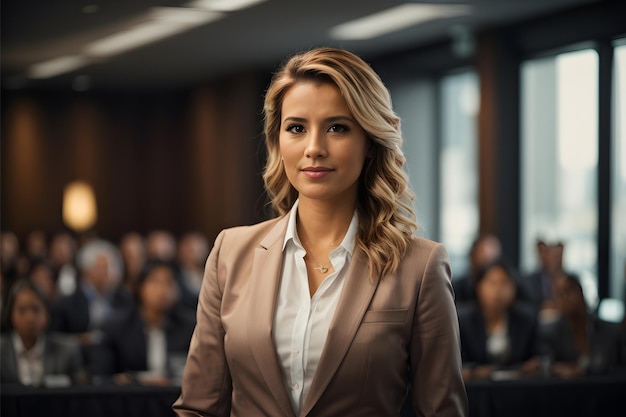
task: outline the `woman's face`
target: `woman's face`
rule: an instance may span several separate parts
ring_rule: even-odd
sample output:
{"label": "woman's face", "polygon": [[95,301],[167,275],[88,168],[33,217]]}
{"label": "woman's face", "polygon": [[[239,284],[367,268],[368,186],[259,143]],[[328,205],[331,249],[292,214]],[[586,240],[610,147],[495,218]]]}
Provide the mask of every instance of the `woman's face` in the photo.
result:
{"label": "woman's face", "polygon": [[280,149],[284,162],[285,172],[290,182],[298,192],[301,200],[309,199],[335,201],[347,198],[356,200],[358,187],[358,182],[368,150],[368,140],[364,131],[356,122],[339,90],[335,85],[328,83],[301,82],[296,84],[286,92],[282,102],[281,123],[279,138]]}
{"label": "woman's face", "polygon": [[511,278],[503,268],[499,267],[495,267],[490,269],[478,284],[476,289],[478,300],[482,308],[494,312],[503,312],[514,302],[515,296],[515,286]]}
{"label": "woman's face", "polygon": [[570,316],[579,312],[586,312],[586,305],[584,297],[580,290],[580,288],[565,278],[560,278],[555,281],[554,288],[554,293],[557,307],[563,315]]}
{"label": "woman's face", "polygon": [[48,323],[48,315],[43,301],[30,289],[25,289],[20,291],[16,294],[13,307],[11,313],[11,321],[16,332],[23,338],[35,338],[44,332]]}
{"label": "woman's face", "polygon": [[170,310],[176,300],[177,290],[175,279],[172,270],[166,267],[157,267],[151,271],[142,284],[139,291],[142,305],[147,308],[161,312],[166,312]]}

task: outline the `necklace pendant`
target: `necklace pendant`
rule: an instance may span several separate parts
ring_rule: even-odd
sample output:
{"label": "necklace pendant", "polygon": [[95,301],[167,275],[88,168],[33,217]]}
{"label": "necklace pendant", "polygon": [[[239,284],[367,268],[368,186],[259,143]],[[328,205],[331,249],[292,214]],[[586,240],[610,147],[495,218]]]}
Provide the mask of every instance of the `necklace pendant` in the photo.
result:
{"label": "necklace pendant", "polygon": [[316,270],[320,270],[319,271],[324,274],[328,272],[328,268],[321,264],[318,264],[318,266],[313,268]]}

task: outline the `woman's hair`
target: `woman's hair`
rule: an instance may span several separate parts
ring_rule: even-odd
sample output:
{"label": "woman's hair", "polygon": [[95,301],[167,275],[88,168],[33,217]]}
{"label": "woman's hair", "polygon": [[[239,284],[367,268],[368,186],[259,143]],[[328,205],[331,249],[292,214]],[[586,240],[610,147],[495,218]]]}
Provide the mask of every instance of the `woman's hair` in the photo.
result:
{"label": "woman's hair", "polygon": [[134,289],[136,298],[138,303],[142,305],[143,301],[140,295],[140,291],[142,287],[146,282],[152,273],[156,270],[161,268],[165,268],[169,270],[171,274],[173,283],[175,286],[175,290],[174,299],[177,300],[180,295],[178,290],[177,279],[176,277],[177,273],[176,269],[173,263],[168,261],[160,260],[150,260],[145,263],[140,272],[138,276],[136,284]]}
{"label": "woman's hair", "polygon": [[23,291],[32,291],[41,302],[44,308],[46,314],[50,319],[50,307],[46,298],[36,286],[27,278],[20,278],[12,284],[9,290],[6,306],[3,306],[2,317],[2,332],[13,330],[14,326],[12,320],[13,310],[15,305],[15,301],[19,293]]}
{"label": "woman's hair", "polygon": [[390,95],[380,78],[369,65],[353,53],[344,50],[331,48],[319,48],[292,56],[274,76],[266,94],[264,106],[267,160],[263,177],[273,208],[281,215],[288,212],[298,196],[297,190],[290,184],[283,166],[279,144],[282,104],[285,94],[291,87],[300,82],[328,83],[337,86],[355,120],[366,133],[371,147],[360,177],[357,204],[359,223],[356,244],[366,255],[372,274],[383,276],[396,270],[417,227],[415,214],[412,206],[414,195],[408,186],[408,179],[404,170],[405,158],[401,149],[402,141],[399,117],[393,112]]}
{"label": "woman's hair", "polygon": [[485,267],[481,269],[474,279],[474,291],[476,294],[477,288],[491,270],[498,268],[503,270],[516,290],[517,295],[518,285],[516,277],[516,273],[512,266],[505,260],[501,258],[499,258],[485,266]]}

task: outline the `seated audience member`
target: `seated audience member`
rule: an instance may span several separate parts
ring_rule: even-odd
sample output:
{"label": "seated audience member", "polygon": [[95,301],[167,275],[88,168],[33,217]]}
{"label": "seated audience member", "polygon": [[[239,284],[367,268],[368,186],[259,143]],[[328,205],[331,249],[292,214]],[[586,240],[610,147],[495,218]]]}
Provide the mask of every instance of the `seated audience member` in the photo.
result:
{"label": "seated audience member", "polygon": [[113,311],[130,307],[134,302],[131,295],[120,285],[122,264],[120,256],[115,246],[106,241],[95,239],[85,244],[77,254],[77,262],[80,275],[80,281],[76,290],[73,294],[61,297],[58,302],[56,311],[57,315],[56,326],[57,331],[77,335],[82,346],[89,346],[98,341],[100,334],[99,330],[105,320]]}
{"label": "seated audience member", "polygon": [[58,288],[58,292],[63,295],[70,295],[76,290],[77,284],[77,272],[75,264],[75,260],[77,245],[75,238],[69,232],[61,232],[54,235],[50,244],[48,257],[55,271],[55,281]]}
{"label": "seated audience member", "polygon": [[50,328],[55,329],[57,317],[56,311],[58,299],[58,294],[55,271],[51,264],[45,260],[36,260],[32,263],[28,278],[31,282],[45,298],[48,306],[50,315],[48,324]]}
{"label": "seated audience member", "polygon": [[[135,308],[117,313],[110,318],[103,328],[103,338],[97,349],[98,353],[94,365],[94,373],[100,375],[114,375],[114,382],[125,383],[131,382],[129,375],[135,375],[142,384],[163,384],[168,383],[169,378],[182,372],[181,362],[186,356],[195,324],[194,316],[183,310],[175,309],[177,294],[177,285],[174,271],[170,264],[160,261],[149,262],[140,275],[136,294],[138,301]],[[179,365],[181,369],[172,369]],[[172,363],[173,358],[178,363]]]}
{"label": "seated audience member", "polygon": [[499,239],[492,235],[487,234],[479,237],[473,242],[470,252],[469,257],[470,264],[468,273],[452,281],[455,295],[455,301],[457,304],[474,300],[474,282],[478,274],[488,265],[500,258],[501,254],[501,245]]}
{"label": "seated audience member", "polygon": [[182,236],[179,242],[177,258],[181,291],[181,297],[180,301],[181,305],[194,311],[196,310],[198,298],[203,277],[204,268],[209,252],[209,244],[207,238],[202,234],[198,232],[191,232]]}
{"label": "seated audience member", "polygon": [[1,377],[2,383],[15,383],[38,386],[46,382],[46,378],[54,377],[58,381],[60,375],[64,376],[68,383],[72,380],[76,381],[84,377],[80,352],[74,341],[51,333],[46,332],[49,321],[49,314],[44,297],[32,283],[26,279],[19,279],[10,289],[8,301],[3,318],[7,321],[8,333],[2,335],[0,343],[1,353]]}
{"label": "seated audience member", "polygon": [[0,270],[8,285],[15,281],[20,274],[18,270],[19,254],[20,256],[19,246],[19,242],[15,234],[11,232],[2,232],[0,235]]}
{"label": "seated audience member", "polygon": [[623,347],[623,334],[618,324],[603,321],[591,315],[588,311],[582,287],[577,279],[571,275],[566,275],[555,283],[554,291],[556,307],[561,317],[551,322],[542,324],[541,331],[544,353],[552,362],[552,374],[565,378],[588,374],[606,373],[624,369],[625,361]]}
{"label": "seated audience member", "polygon": [[163,230],[154,230],[147,235],[146,242],[146,256],[147,260],[152,261],[156,260],[168,262],[174,262],[176,257],[176,249],[177,245],[176,240],[171,233]]}
{"label": "seated audience member", "polygon": [[525,373],[536,373],[539,369],[539,351],[538,324],[533,311],[515,302],[516,296],[516,282],[510,268],[503,261],[497,261],[489,266],[481,273],[477,275],[475,284],[476,302],[459,308],[459,317],[462,359],[464,364],[464,377],[468,379],[493,377],[493,372],[504,370]]}
{"label": "seated audience member", "polygon": [[520,285],[520,298],[534,306],[539,313],[539,320],[545,319],[550,320],[555,312],[554,288],[555,282],[565,275],[563,268],[563,262],[564,245],[560,242],[553,244],[549,244],[539,239],[536,246],[540,265],[539,270],[522,278]]}
{"label": "seated audience member", "polygon": [[30,280],[45,297],[49,305],[52,305],[56,303],[58,295],[55,271],[51,264],[45,260],[37,260],[32,263],[30,271],[28,276]]}
{"label": "seated audience member", "polygon": [[34,230],[27,235],[26,242],[26,254],[27,258],[31,261],[36,260],[47,259],[47,242],[45,233],[41,230]]}
{"label": "seated audience member", "polygon": [[128,291],[134,294],[139,275],[146,262],[146,247],[144,238],[139,233],[133,232],[129,232],[121,238],[119,245],[124,265],[124,275],[123,282]]}

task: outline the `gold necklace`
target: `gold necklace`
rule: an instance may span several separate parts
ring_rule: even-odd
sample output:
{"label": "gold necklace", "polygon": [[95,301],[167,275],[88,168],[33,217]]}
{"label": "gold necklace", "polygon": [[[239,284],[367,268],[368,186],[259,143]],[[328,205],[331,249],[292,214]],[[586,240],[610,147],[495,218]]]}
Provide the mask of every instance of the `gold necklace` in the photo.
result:
{"label": "gold necklace", "polygon": [[[317,270],[321,273],[326,274],[329,270],[329,268],[324,265],[320,262],[318,260],[311,250],[309,249],[305,246],[306,251],[307,249],[307,254],[310,254],[317,265],[312,269]],[[332,242],[330,246],[334,246],[334,242]],[[308,247],[308,242],[306,244]]]}

